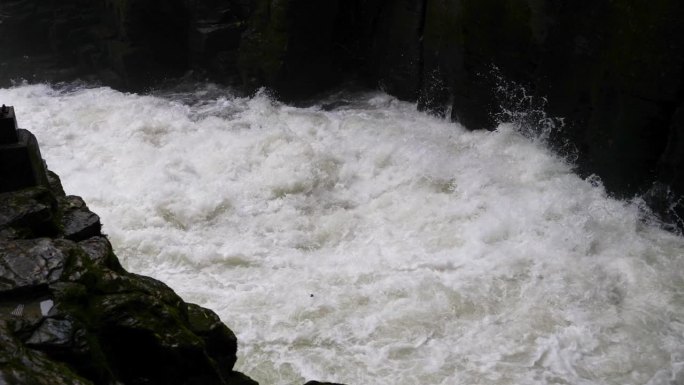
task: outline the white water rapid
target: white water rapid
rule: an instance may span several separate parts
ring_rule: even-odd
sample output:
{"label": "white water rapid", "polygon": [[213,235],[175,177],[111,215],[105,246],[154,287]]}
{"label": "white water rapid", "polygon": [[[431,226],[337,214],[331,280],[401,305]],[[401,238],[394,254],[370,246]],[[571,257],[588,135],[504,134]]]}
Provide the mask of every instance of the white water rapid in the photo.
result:
{"label": "white water rapid", "polygon": [[15,106],[20,126],[35,133],[49,167],[60,175],[67,193],[81,196],[100,217],[118,255],[128,270],[163,280],[186,300],[211,308],[236,332],[240,345],[236,368],[264,384],[299,384],[311,379],[360,384],[684,384],[684,240],[644,221],[637,204],[609,199],[599,184],[579,179],[568,165],[540,144],[522,137],[508,124],[493,132],[468,132],[458,125],[417,112],[415,106],[381,93],[345,96],[350,102],[328,112],[321,107],[298,108],[282,105],[263,95],[239,99],[213,86],[200,86],[193,92],[148,96],[119,93],[108,88],[57,90],[41,84],[0,90],[0,101]]}

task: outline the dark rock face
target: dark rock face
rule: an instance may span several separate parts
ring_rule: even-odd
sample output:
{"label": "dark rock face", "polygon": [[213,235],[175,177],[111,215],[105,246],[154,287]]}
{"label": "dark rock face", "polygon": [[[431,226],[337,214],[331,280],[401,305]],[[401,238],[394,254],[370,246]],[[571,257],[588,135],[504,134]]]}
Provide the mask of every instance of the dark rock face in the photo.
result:
{"label": "dark rock face", "polygon": [[47,0],[9,0],[0,6],[0,86],[8,86],[13,79],[25,79],[31,81],[70,81],[79,78],[90,81],[100,81],[112,86],[134,90],[143,90],[166,78],[183,74],[188,69],[188,13],[182,1],[136,0],[105,0],[96,2],[85,0],[58,2]]}
{"label": "dark rock face", "polygon": [[[661,1],[656,4],[639,2],[602,4],[593,2],[575,2],[561,7],[555,19],[556,24],[549,32],[546,52],[537,71],[539,94],[549,97],[549,112],[568,118],[569,123],[565,135],[578,146],[581,156],[578,162],[582,170],[600,175],[608,189],[627,195],[639,192],[653,182],[658,173],[658,162],[668,144],[669,131],[676,106],[682,98],[682,75],[684,71],[684,26],[678,21],[684,14],[684,6],[679,2]],[[563,49],[551,51],[556,45]]]}
{"label": "dark rock face", "polygon": [[[188,44],[189,50],[189,62],[192,69],[199,72],[205,72],[214,79],[228,83],[235,83],[239,81],[239,77],[237,69],[238,51],[242,34],[247,26],[246,20],[251,13],[252,1],[216,1],[185,1],[185,8],[190,12]],[[181,52],[184,47],[178,47]]]}
{"label": "dark rock face", "polygon": [[100,11],[105,25],[115,33],[106,43],[108,62],[129,88],[142,89],[168,77],[180,76],[188,67],[188,34],[189,22],[186,8],[181,0],[130,0],[126,1],[106,0]]}
{"label": "dark rock face", "polygon": [[75,241],[79,241],[88,239],[92,237],[100,235],[101,226],[99,217],[88,209],[85,203],[80,197],[74,196],[68,196],[61,202],[64,209],[61,219],[62,230],[65,238]]}
{"label": "dark rock face", "polygon": [[35,136],[26,130],[18,129],[13,107],[8,107],[3,104],[0,108],[0,193],[15,190],[40,184],[47,185],[46,171]]}
{"label": "dark rock face", "polygon": [[[548,115],[563,118],[566,125],[550,139],[557,145],[568,142],[575,150],[581,175],[598,174],[610,192],[624,198],[649,191],[655,206],[669,207],[662,215],[674,217],[684,216],[684,207],[675,201],[684,191],[682,184],[681,108],[684,97],[684,4],[677,0],[642,1],[536,0],[329,0],[109,0],[98,2],[71,0],[61,2],[14,0],[0,4],[0,85],[16,75],[38,80],[64,80],[80,76],[137,91],[189,70],[204,78],[241,85],[249,93],[262,86],[273,88],[277,96],[289,102],[306,99],[353,76],[401,98],[418,102],[419,108],[460,122],[470,129],[491,129],[503,118],[501,106],[524,110],[542,107]],[[537,115],[523,119],[527,123],[539,122]]]}
{"label": "dark rock face", "polygon": [[105,68],[107,59],[106,50],[101,43],[113,36],[113,31],[101,23],[99,8],[96,2],[85,0],[77,0],[56,3],[50,0],[9,0],[0,4],[0,86],[7,86],[12,79],[26,79],[30,81],[61,81],[72,80],[76,77],[95,72],[93,68]]}
{"label": "dark rock face", "polygon": [[12,193],[4,193],[0,194],[0,237],[5,238],[26,238],[46,236],[51,236],[57,234],[59,230],[57,221],[55,217],[57,201],[50,191],[44,187],[36,187]]}
{"label": "dark rock face", "polygon": [[[677,199],[684,194],[681,119],[684,94],[684,4],[676,0],[619,2],[528,0],[438,0],[406,1],[358,0],[339,2],[336,16],[331,9],[313,22],[284,14],[278,20],[251,24],[244,38],[249,40],[250,50],[262,52],[266,62],[274,58],[274,67],[261,66],[260,76],[249,78],[254,83],[277,88],[286,87],[271,78],[307,55],[300,54],[290,57],[270,48],[265,41],[280,41],[283,48],[298,33],[322,20],[334,29],[318,28],[317,39],[324,35],[329,44],[315,43],[327,56],[331,46],[344,48],[332,52],[336,65],[318,67],[327,71],[328,84],[341,78],[340,73],[355,72],[370,85],[379,87],[400,98],[418,102],[419,108],[441,115],[450,111],[450,117],[471,129],[493,129],[501,119],[513,119],[532,126],[529,130],[544,130],[553,122],[542,115],[562,118],[566,125],[551,132],[551,145],[573,150],[580,175],[597,174],[611,193],[623,198],[646,193],[649,202],[663,216],[679,222],[684,215],[684,206]],[[286,10],[303,1],[263,2],[278,10]],[[251,39],[261,33],[275,38]],[[312,72],[302,67],[300,77]],[[303,86],[301,90],[306,93],[313,89]],[[239,69],[245,71],[252,67],[245,65]],[[288,72],[293,80],[298,73]]]}
{"label": "dark rock face", "polygon": [[282,1],[260,0],[254,2],[256,6],[249,20],[249,26],[240,43],[238,66],[244,84],[252,89],[265,85],[274,88],[281,97],[287,100],[294,100],[308,97],[333,85],[338,75],[333,61],[335,21],[339,11],[339,2],[335,0],[326,1],[308,0]]}
{"label": "dark rock face", "polygon": [[[564,117],[567,123],[561,139],[570,139],[580,152],[579,166],[583,172],[599,174],[609,189],[624,195],[642,192],[656,179],[659,158],[664,154],[675,109],[682,97],[682,75],[684,67],[684,27],[678,21],[684,14],[680,1],[662,1],[656,4],[637,2],[568,2],[525,0],[509,1],[427,0],[423,31],[408,37],[396,36],[401,41],[422,39],[422,74],[410,73],[396,80],[400,85],[385,87],[389,90],[415,82],[416,75],[422,80],[419,107],[442,114],[451,106],[453,118],[471,128],[493,128],[496,124],[496,112],[503,101],[496,91],[501,77],[526,87],[528,96],[548,99],[547,111],[551,115]],[[386,51],[389,56],[410,51],[385,44],[374,48]],[[376,62],[390,71],[407,67],[395,60],[390,63]],[[383,82],[393,82],[392,77],[384,77]],[[396,92],[402,97],[411,93]]]}
{"label": "dark rock face", "polygon": [[90,385],[94,383],[75,374],[65,365],[50,359],[46,355],[26,347],[22,341],[15,336],[10,325],[3,318],[0,322],[0,359],[0,378],[4,384],[69,385]]}
{"label": "dark rock face", "polygon": [[160,281],[127,272],[120,265],[107,238],[101,234],[99,218],[91,212],[79,197],[65,195],[56,174],[49,173],[49,186],[38,186],[1,194],[0,205],[0,342],[0,381],[4,384],[185,384],[257,384],[246,376],[232,370],[236,360],[237,339],[212,311],[185,302]]}
{"label": "dark rock face", "polygon": [[403,99],[415,100],[422,80],[420,74],[422,67],[422,31],[424,20],[425,5],[423,1],[402,0],[396,1],[384,2],[378,13],[369,56],[370,62],[374,64],[370,68],[372,77],[378,79],[378,84],[386,91]]}
{"label": "dark rock face", "polygon": [[[422,75],[426,81],[422,90],[423,96],[420,106],[426,110],[439,112],[447,106],[453,106],[451,117],[472,129],[491,128],[496,124],[493,114],[499,102],[496,98],[495,91],[498,81],[497,76],[524,82],[529,79],[529,72],[534,70],[544,32],[540,12],[527,4],[535,1],[485,1],[428,1],[425,28],[423,36],[424,44],[425,65]],[[502,74],[493,74],[493,68],[498,68]],[[433,98],[434,90],[439,90]]]}

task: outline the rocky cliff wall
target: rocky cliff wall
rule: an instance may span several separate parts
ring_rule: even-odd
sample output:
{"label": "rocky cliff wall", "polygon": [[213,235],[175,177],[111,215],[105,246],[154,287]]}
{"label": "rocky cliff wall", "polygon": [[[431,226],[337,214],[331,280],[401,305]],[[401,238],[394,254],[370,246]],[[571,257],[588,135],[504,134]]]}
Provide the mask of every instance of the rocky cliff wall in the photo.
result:
{"label": "rocky cliff wall", "polygon": [[[367,83],[406,100],[417,101],[420,108],[439,115],[450,114],[450,118],[472,129],[493,129],[500,119],[513,119],[530,126],[528,130],[547,131],[551,146],[575,158],[581,175],[597,174],[610,192],[619,197],[643,196],[664,218],[683,226],[684,206],[678,199],[684,192],[682,154],[682,109],[684,94],[684,5],[676,0],[643,1],[491,0],[357,0],[340,2],[336,11],[304,18],[281,31],[280,39],[290,42],[304,39],[297,34],[309,19],[335,28],[325,31],[329,44],[318,42],[316,46],[333,47],[319,51],[333,59],[332,64],[314,76],[342,78],[339,74],[355,73]],[[289,97],[289,87],[272,81],[288,63],[286,56],[281,67],[269,67],[258,83],[272,86]],[[261,2],[284,7],[307,3],[302,0]],[[247,71],[259,64],[247,61],[238,70]],[[250,49],[258,50],[261,45],[251,42]],[[333,79],[316,83],[329,85]],[[299,76],[306,76],[311,72],[304,70]],[[306,87],[309,93],[317,90],[313,87]]]}
{"label": "rocky cliff wall", "polygon": [[[677,222],[684,209],[674,198],[684,194],[682,163],[682,109],[684,105],[684,4],[677,0],[578,1],[562,0],[185,0],[101,0],[93,2],[70,0],[64,2],[13,0],[0,3],[0,84],[13,76],[57,80],[69,79],[81,74],[121,88],[140,90],[191,70],[200,77],[240,85],[249,92],[260,86],[271,87],[281,99],[297,102],[352,77],[406,100],[417,101],[422,109],[451,118],[472,129],[492,129],[503,116],[501,106],[521,110],[543,109],[548,116],[563,117],[563,129],[552,132],[552,144],[576,152],[580,174],[598,174],[609,191],[624,198],[643,193],[664,215]],[[546,123],[539,114],[516,115],[541,128]]]}
{"label": "rocky cliff wall", "polygon": [[[577,161],[581,174],[598,174],[609,191],[627,197],[650,190],[656,180],[673,187],[681,194],[681,164],[678,157],[682,132],[677,112],[683,101],[684,47],[684,5],[678,1],[620,1],[480,0],[427,0],[422,2],[386,2],[379,7],[366,1],[368,12],[376,11],[372,44],[367,49],[366,79],[405,99],[418,101],[420,108],[440,114],[450,111],[450,117],[471,129],[494,128],[504,108],[519,109],[521,113],[542,107],[548,116],[562,117],[566,125],[552,139],[557,146],[568,140],[578,155]],[[539,130],[546,123],[527,119],[526,123],[539,124]]]}

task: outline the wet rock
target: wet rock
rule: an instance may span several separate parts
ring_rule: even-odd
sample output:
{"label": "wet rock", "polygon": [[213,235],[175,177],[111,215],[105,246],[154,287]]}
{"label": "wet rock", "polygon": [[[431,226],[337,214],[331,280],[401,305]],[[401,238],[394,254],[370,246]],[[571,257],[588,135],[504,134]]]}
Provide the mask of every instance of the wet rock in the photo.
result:
{"label": "wet rock", "polygon": [[369,62],[372,75],[377,81],[379,86],[384,90],[403,99],[416,100],[421,83],[422,55],[422,31],[424,22],[425,2],[421,1],[402,0],[386,2],[380,10],[376,22],[376,30],[373,39]]}
{"label": "wet rock", "polygon": [[299,0],[275,2],[268,0],[259,0],[248,22],[249,26],[242,38],[239,52],[238,65],[244,85],[253,90],[262,86],[272,87],[283,100],[301,100],[323,90],[340,80],[336,75],[332,42],[334,38],[339,2],[335,0],[326,1],[306,0]]}
{"label": "wet rock", "polygon": [[134,383],[143,381],[156,384],[182,384],[195,382],[200,383],[221,384],[221,377],[215,363],[206,352],[204,341],[188,329],[183,310],[162,302],[151,296],[138,292],[123,293],[119,292],[94,299],[92,314],[99,326],[98,334],[104,353],[113,372],[124,382]]}
{"label": "wet rock", "polygon": [[43,236],[62,237],[76,241],[84,240],[94,236],[101,235],[101,224],[98,216],[91,212],[80,197],[72,196],[65,196],[58,177],[51,173],[46,176],[46,184],[10,192],[0,193],[0,235],[0,239],[34,238]]}
{"label": "wet rock", "polygon": [[190,30],[189,42],[191,67],[197,71],[207,72],[214,79],[230,84],[239,82],[239,72],[237,68],[238,52],[242,34],[247,24],[240,20],[227,22],[201,20],[193,24]]}
{"label": "wet rock", "polygon": [[[683,170],[676,112],[684,99],[684,26],[679,21],[684,15],[684,5],[677,1],[662,1],[656,6],[644,3],[620,2],[504,0],[426,0],[422,25],[417,24],[420,12],[409,16],[399,3],[363,2],[362,9],[376,17],[375,28],[369,33],[377,39],[390,32],[395,39],[386,44],[373,44],[371,58],[394,58],[386,61],[373,59],[366,65],[371,68],[377,64],[382,70],[371,71],[370,82],[382,79],[384,89],[404,99],[417,100],[420,108],[441,115],[451,112],[451,118],[471,129],[491,129],[511,116],[504,111],[513,108],[518,115],[532,114],[533,109],[542,109],[550,117],[562,117],[565,125],[552,132],[551,145],[562,153],[576,157],[580,175],[598,174],[610,193],[619,197],[630,197],[648,191],[656,180],[667,187],[670,204],[684,194],[684,189],[679,182]],[[395,51],[408,53],[421,64],[417,68],[406,65]],[[531,131],[545,129],[539,119],[522,119]],[[418,97],[414,96],[416,69],[420,72]],[[421,48],[420,53],[414,53],[417,43]],[[394,70],[398,76],[388,76]]]}
{"label": "wet rock", "polygon": [[555,24],[548,30],[547,46],[536,74],[537,92],[549,98],[548,110],[552,114],[565,117],[569,124],[564,128],[562,137],[571,141],[579,150],[578,163],[581,173],[598,173],[607,188],[618,196],[633,196],[651,185],[657,177],[658,162],[666,147],[669,129],[675,106],[681,98],[684,62],[684,26],[676,21],[684,15],[684,6],[678,1],[665,1],[654,7],[643,4],[582,2],[566,3],[552,15]]}
{"label": "wet rock", "polygon": [[155,0],[108,0],[98,9],[104,25],[113,32],[112,37],[104,42],[107,54],[107,62],[122,79],[127,89],[146,90],[165,78],[181,76],[188,68],[188,35],[189,17],[187,9],[181,0],[176,0],[160,2]]}
{"label": "wet rock", "polygon": [[[106,57],[105,46],[93,43],[105,41],[107,34],[105,26],[100,23],[100,9],[95,2],[84,0],[63,1],[58,4],[48,0],[18,0],[4,3],[0,15],[0,43],[3,53],[0,63],[0,86],[8,86],[15,80],[25,79],[31,81],[70,81],[79,77],[86,77],[95,73],[89,66],[103,66]],[[87,46],[95,48],[87,54]]]}
{"label": "wet rock", "polygon": [[0,318],[0,383],[11,385],[24,385],[28,384],[43,385],[92,385],[92,382],[76,374],[66,365],[53,360],[43,353],[26,347],[19,339],[15,337],[5,321]]}
{"label": "wet rock", "polygon": [[66,241],[43,239],[25,240],[9,241],[0,243],[0,290],[0,295],[13,291],[25,291],[36,287],[45,286],[56,282],[63,276],[70,250]]}
{"label": "wet rock", "polygon": [[185,302],[161,281],[127,272],[122,268],[107,238],[101,235],[99,218],[89,210],[80,197],[65,196],[58,176],[48,172],[46,185],[2,194],[4,198],[0,203],[0,342],[0,383],[12,385],[27,384],[169,384],[173,385],[204,384],[208,385],[257,384],[248,377],[233,370],[237,351],[237,338],[212,311]]}
{"label": "wet rock", "polygon": [[227,327],[223,324],[215,313],[207,309],[201,307],[195,304],[187,304],[188,318],[190,326],[190,330],[202,338],[205,342],[207,351],[216,361],[218,366],[222,371],[223,377],[228,377],[232,375],[231,371],[227,370],[235,365],[237,358],[237,339],[234,333]]}
{"label": "wet rock", "polygon": [[658,163],[658,174],[657,179],[648,189],[642,197],[651,209],[655,212],[669,225],[676,229],[684,230],[684,186],[684,101],[677,108],[670,123],[666,147]]}
{"label": "wet rock", "polygon": [[58,224],[56,220],[57,208],[57,201],[48,189],[42,186],[22,190],[15,192],[0,193],[0,239],[22,238],[55,235],[58,231]]}
{"label": "wet rock", "polygon": [[496,125],[493,115],[496,111],[497,103],[495,92],[497,78],[491,74],[494,67],[499,67],[505,76],[512,76],[523,83],[534,68],[542,37],[535,36],[535,31],[540,28],[540,19],[532,8],[538,6],[530,1],[452,1],[428,1],[423,36],[423,53],[424,58],[421,108],[443,114],[447,106],[452,108],[451,118],[471,129],[490,129]]}
{"label": "wet rock", "polygon": [[91,212],[87,207],[85,203],[80,197],[74,196],[67,196],[62,203],[63,211],[61,222],[65,238],[75,241],[84,240],[101,234],[101,225],[99,216]]}
{"label": "wet rock", "polygon": [[96,237],[92,237],[84,241],[78,242],[79,247],[85,252],[89,259],[97,265],[105,266],[108,267],[114,271],[122,271],[123,269],[113,251],[111,245],[105,237],[98,236]]}
{"label": "wet rock", "polygon": [[[116,379],[125,383],[172,384],[225,384],[231,378],[243,378],[232,371],[236,358],[237,342],[234,334],[209,310],[185,303],[166,285],[153,279],[129,273],[122,269],[111,253],[111,248],[103,237],[94,237],[79,244],[65,239],[34,239],[5,241],[0,246],[0,315],[13,326],[5,338],[16,338],[22,341],[25,350],[40,351],[50,358],[67,366],[73,372],[96,383],[108,383]],[[0,366],[0,373],[5,374],[6,370]]]}
{"label": "wet rock", "polygon": [[65,197],[66,195],[62,186],[61,181],[58,175],[51,171],[47,169],[47,179],[50,192],[52,193],[54,197]]}
{"label": "wet rock", "polygon": [[74,334],[75,332],[73,323],[67,320],[62,320],[47,318],[42,323],[33,333],[26,343],[29,346],[40,346],[63,347],[68,347],[74,338]]}

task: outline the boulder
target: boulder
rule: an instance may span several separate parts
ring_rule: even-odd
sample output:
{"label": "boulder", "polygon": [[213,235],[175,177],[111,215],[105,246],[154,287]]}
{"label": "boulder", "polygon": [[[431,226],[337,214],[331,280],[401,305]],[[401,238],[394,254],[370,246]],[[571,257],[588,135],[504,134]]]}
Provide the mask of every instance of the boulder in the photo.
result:
{"label": "boulder", "polygon": [[101,225],[99,216],[91,212],[87,207],[84,201],[79,196],[66,196],[62,201],[61,207],[63,208],[61,219],[62,230],[65,238],[75,241],[85,240],[101,234]]}
{"label": "boulder", "polygon": [[252,13],[253,1],[207,1],[199,2],[185,1],[185,6],[189,13],[189,60],[190,68],[199,74],[204,74],[217,81],[230,84],[237,84],[240,80],[240,73],[238,67],[238,51],[242,40],[242,36],[248,26],[247,20]]}
{"label": "boulder", "polygon": [[96,45],[105,49],[105,62],[121,79],[126,88],[138,91],[147,89],[154,86],[164,79],[181,76],[189,67],[188,35],[189,29],[189,13],[182,0],[161,1],[157,0],[105,0],[98,9],[100,17],[98,24],[112,32],[110,38]]}

